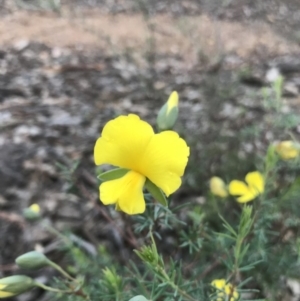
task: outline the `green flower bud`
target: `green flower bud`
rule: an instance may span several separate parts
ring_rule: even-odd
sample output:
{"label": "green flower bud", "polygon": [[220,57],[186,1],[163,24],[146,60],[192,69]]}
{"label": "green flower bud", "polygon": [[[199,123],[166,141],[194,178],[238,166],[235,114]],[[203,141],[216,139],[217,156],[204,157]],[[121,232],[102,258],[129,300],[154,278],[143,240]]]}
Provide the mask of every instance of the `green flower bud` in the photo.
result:
{"label": "green flower bud", "polygon": [[17,276],[12,276],[0,279],[0,298],[5,298],[15,296],[19,294],[23,293],[29,290],[35,286],[34,283],[33,279],[27,276],[21,275],[15,275]]}
{"label": "green flower bud", "polygon": [[163,131],[164,130],[168,130],[172,129],[177,119],[178,115],[178,107],[179,97],[177,92],[173,91],[170,96],[166,104],[162,106],[158,114],[157,121],[157,125],[159,129],[159,130]]}
{"label": "green flower bud", "polygon": [[33,251],[24,254],[18,257],[15,261],[18,266],[25,269],[39,269],[43,267],[48,266],[50,261],[49,260],[43,253]]}
{"label": "green flower bud", "polygon": [[31,221],[39,219],[41,216],[40,212],[40,208],[38,204],[33,204],[29,207],[24,209],[23,212],[24,217],[28,220]]}
{"label": "green flower bud", "polygon": [[129,301],[148,301],[148,299],[142,295],[138,295],[136,296],[131,298]]}
{"label": "green flower bud", "polygon": [[105,280],[107,284],[113,288],[113,290],[118,291],[122,286],[122,281],[121,277],[117,275],[116,271],[108,268],[107,266],[103,271],[104,280]]}

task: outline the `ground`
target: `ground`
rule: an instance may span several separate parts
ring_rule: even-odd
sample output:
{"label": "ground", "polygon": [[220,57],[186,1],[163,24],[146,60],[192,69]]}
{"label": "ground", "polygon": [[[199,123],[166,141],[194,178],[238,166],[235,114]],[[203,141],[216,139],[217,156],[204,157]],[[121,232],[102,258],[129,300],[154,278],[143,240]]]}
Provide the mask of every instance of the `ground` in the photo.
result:
{"label": "ground", "polygon": [[[284,99],[285,110],[298,112],[300,99],[299,25],[300,3],[296,1],[223,1],[221,6],[218,1],[153,1],[151,5],[141,1],[80,1],[65,3],[53,11],[45,10],[41,1],[20,1],[19,6],[13,1],[5,1],[1,4],[0,35],[0,230],[2,238],[0,244],[0,275],[7,275],[15,270],[14,258],[26,251],[41,248],[55,258],[53,250],[58,242],[54,235],[39,224],[25,221],[22,211],[34,202],[42,207],[43,223],[58,230],[69,230],[88,242],[92,248],[102,242],[112,250],[123,250],[118,256],[125,258],[128,247],[136,247],[137,243],[125,217],[120,215],[117,222],[111,218],[108,210],[99,203],[93,156],[93,146],[105,122],[119,114],[135,113],[154,124],[156,113],[171,91],[176,89],[180,95],[180,116],[177,129],[191,145],[193,164],[188,167],[190,173],[176,198],[181,200],[193,198],[197,200],[205,194],[206,182],[211,175],[225,173],[224,153],[238,154],[242,159],[264,150],[270,141],[283,138],[285,133],[276,133],[266,121],[268,116],[263,103],[262,87],[269,87],[271,70],[277,70],[285,76]],[[231,162],[237,172],[246,170],[251,165],[238,166]],[[245,137],[248,142],[241,145],[234,138],[238,135]],[[300,129],[294,126],[293,129],[296,135]],[[250,135],[250,131],[257,131],[257,136]],[[31,300],[30,296],[19,300]]]}

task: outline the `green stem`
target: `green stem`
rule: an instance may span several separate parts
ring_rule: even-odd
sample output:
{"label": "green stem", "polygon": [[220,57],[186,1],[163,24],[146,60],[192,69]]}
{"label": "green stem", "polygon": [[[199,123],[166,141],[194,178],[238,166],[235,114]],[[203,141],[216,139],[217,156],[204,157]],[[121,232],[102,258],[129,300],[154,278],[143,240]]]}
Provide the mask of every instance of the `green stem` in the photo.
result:
{"label": "green stem", "polygon": [[49,265],[58,271],[67,278],[72,281],[75,281],[76,283],[77,280],[71,276],[58,265],[55,263],[49,260]]}
{"label": "green stem", "polygon": [[185,291],[180,288],[171,280],[166,272],[163,268],[159,267],[159,269],[165,279],[170,286],[174,289],[183,297],[190,301],[198,301],[191,296]]}
{"label": "green stem", "polygon": [[72,291],[70,290],[62,290],[50,287],[38,282],[34,282],[34,283],[36,286],[48,291],[59,293],[72,293]]}

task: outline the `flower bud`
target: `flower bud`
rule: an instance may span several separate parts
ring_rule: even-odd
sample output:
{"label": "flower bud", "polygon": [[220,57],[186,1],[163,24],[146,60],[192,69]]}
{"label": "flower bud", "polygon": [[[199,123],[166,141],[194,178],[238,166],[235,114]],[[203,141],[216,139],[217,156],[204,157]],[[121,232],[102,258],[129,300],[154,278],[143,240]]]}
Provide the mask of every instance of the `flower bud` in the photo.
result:
{"label": "flower bud", "polygon": [[211,285],[215,288],[217,292],[216,293],[218,298],[215,300],[224,300],[235,301],[239,299],[239,294],[235,287],[230,283],[226,283],[226,280],[224,279],[216,279],[212,281]]}
{"label": "flower bud", "polygon": [[20,256],[15,260],[16,264],[21,268],[26,269],[39,269],[43,267],[48,266],[50,261],[49,260],[44,254],[36,251],[31,251]]}
{"label": "flower bud", "polygon": [[290,141],[282,141],[277,144],[275,148],[276,148],[276,151],[280,157],[284,160],[294,159],[295,158],[299,156],[299,145],[296,145],[298,144],[294,142],[289,140]]}
{"label": "flower bud", "polygon": [[173,91],[169,97],[169,98],[166,104],[162,106],[158,114],[157,121],[157,125],[159,129],[159,130],[163,131],[164,130],[168,130],[172,129],[177,119],[178,115],[178,107],[179,97],[177,92]]}
{"label": "flower bud", "polygon": [[212,177],[210,180],[210,189],[212,193],[213,194],[222,198],[224,198],[228,196],[228,194],[225,183],[224,182],[221,178],[217,177]]}
{"label": "flower bud", "polygon": [[142,295],[138,295],[133,297],[128,301],[148,301],[148,299]]}
{"label": "flower bud", "polygon": [[121,277],[116,274],[115,270],[112,270],[106,267],[107,268],[103,269],[103,275],[105,280],[107,284],[113,288],[114,290],[118,290],[121,286],[122,288],[122,281]]}
{"label": "flower bud", "polygon": [[33,204],[29,207],[24,209],[23,213],[24,217],[28,220],[35,220],[39,218],[40,218],[40,207],[37,203]]}
{"label": "flower bud", "polygon": [[14,296],[25,292],[29,290],[35,286],[34,283],[33,279],[27,276],[21,275],[14,275],[16,276],[12,276],[0,279],[0,298],[5,298]]}

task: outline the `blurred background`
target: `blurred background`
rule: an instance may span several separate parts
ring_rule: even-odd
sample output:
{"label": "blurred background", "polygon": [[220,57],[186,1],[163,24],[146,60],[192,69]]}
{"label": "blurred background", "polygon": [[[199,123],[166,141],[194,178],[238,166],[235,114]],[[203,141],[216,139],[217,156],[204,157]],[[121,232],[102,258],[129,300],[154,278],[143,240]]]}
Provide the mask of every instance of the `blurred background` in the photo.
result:
{"label": "blurred background", "polygon": [[[272,142],[299,136],[300,76],[300,2],[296,0],[118,0],[0,0],[0,277],[12,274],[16,269],[14,262],[16,256],[34,249],[43,251],[55,260],[59,258],[59,240],[56,234],[40,226],[40,222],[28,222],[22,212],[34,203],[39,204],[44,224],[58,231],[70,231],[69,240],[82,242],[92,254],[100,244],[115,252],[121,261],[130,256],[128,251],[136,247],[137,243],[126,216],[117,216],[99,203],[96,171],[93,161],[93,146],[105,123],[119,114],[135,113],[154,125],[157,113],[173,90],[178,91],[180,98],[180,111],[176,129],[187,140],[192,152],[183,186],[174,197],[178,202],[192,201],[198,204],[205,202],[209,178],[217,174],[226,180],[241,177],[261,163],[261,156]],[[32,296],[24,294],[17,300],[32,300]]]}

